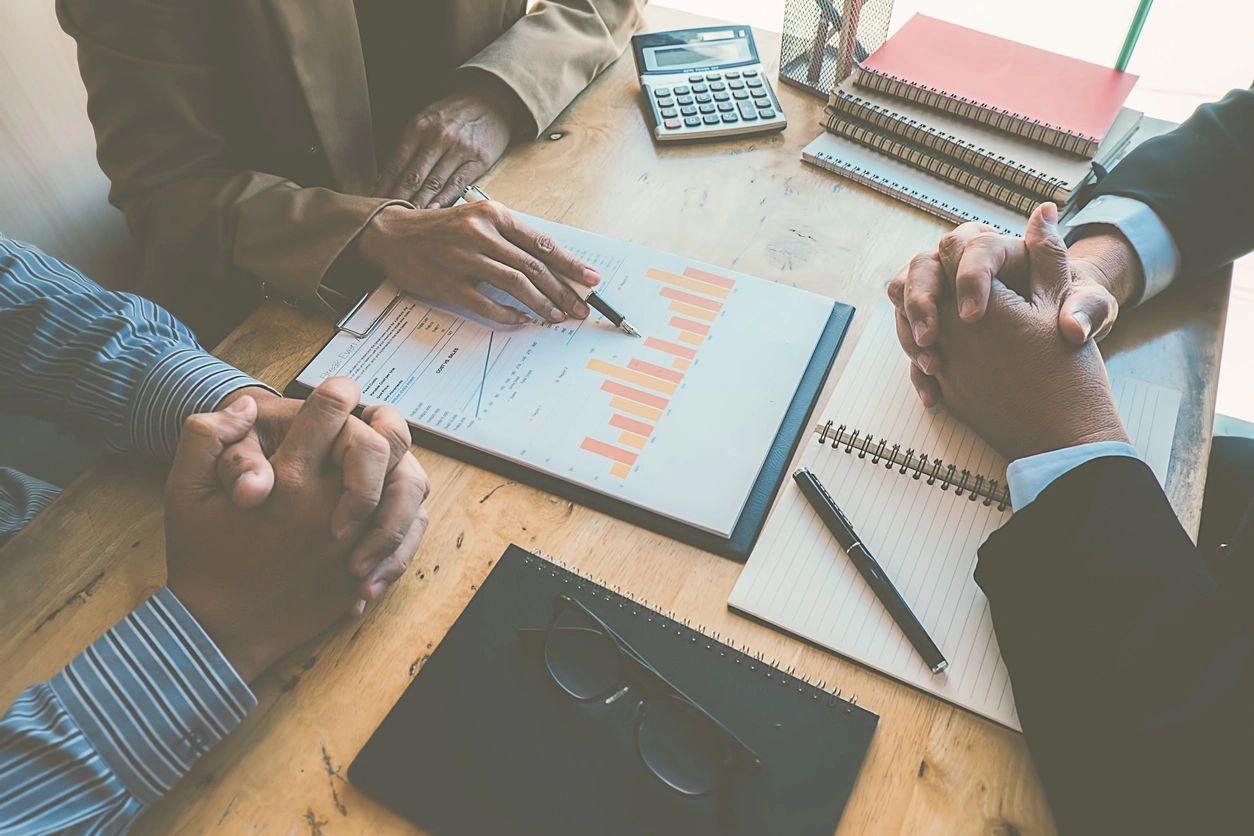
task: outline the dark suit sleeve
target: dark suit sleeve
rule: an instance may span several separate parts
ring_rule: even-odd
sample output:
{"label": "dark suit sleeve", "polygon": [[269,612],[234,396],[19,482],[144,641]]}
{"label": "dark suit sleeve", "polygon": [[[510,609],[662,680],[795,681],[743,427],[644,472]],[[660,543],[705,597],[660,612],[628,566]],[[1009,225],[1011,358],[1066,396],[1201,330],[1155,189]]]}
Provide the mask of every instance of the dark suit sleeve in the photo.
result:
{"label": "dark suit sleeve", "polygon": [[1254,786],[1251,761],[1254,738],[1254,650],[1250,619],[1208,573],[1148,466],[1129,457],[1095,459],[1059,478],[982,546],[976,578],[989,599],[998,640],[1007,665],[1026,738],[1062,833],[1232,833],[1231,824],[1249,825],[1245,799]]}
{"label": "dark suit sleeve", "polygon": [[1136,148],[1103,179],[1093,196],[1108,194],[1134,198],[1151,207],[1169,228],[1181,254],[1181,277],[1199,278],[1254,249],[1254,89],[1233,90],[1220,101],[1203,105],[1174,131],[1151,139]]}

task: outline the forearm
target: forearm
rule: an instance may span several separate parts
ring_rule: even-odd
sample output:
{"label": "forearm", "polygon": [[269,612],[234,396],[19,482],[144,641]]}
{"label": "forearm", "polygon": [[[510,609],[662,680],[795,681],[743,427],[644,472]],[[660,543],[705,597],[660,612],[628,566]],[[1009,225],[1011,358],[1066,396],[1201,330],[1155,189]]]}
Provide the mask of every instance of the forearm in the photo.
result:
{"label": "forearm", "polygon": [[499,79],[516,94],[526,110],[525,136],[534,137],[550,124],[585,86],[620,55],[634,32],[642,25],[644,0],[594,0],[576,3],[565,0],[548,0],[539,4],[494,41],[463,65],[462,70],[476,70]]}
{"label": "forearm", "polygon": [[53,679],[24,691],[0,722],[0,832],[121,831],[179,781],[199,758],[233,730],[257,703],[251,691],[169,590],[162,590],[90,646]]}
{"label": "forearm", "polygon": [[236,389],[261,384],[201,350],[190,331],[164,309],[138,296],[106,291],[70,267],[30,246],[0,239],[0,391],[5,392],[4,411],[41,416],[107,449],[163,456],[172,454],[183,420],[191,413],[214,410],[225,396]]}
{"label": "forearm", "polygon": [[1216,792],[1233,774],[1248,775],[1247,765],[1231,771],[1248,742],[1244,734],[1233,735],[1253,694],[1254,649],[1247,621],[1236,617],[1231,605],[1209,575],[1149,469],[1135,459],[1120,457],[1094,460],[1059,478],[982,546],[976,577],[989,600],[1000,647],[1009,670],[1024,730],[1062,830],[1171,831],[1174,816],[1201,811],[1205,822],[1223,821],[1236,801]]}

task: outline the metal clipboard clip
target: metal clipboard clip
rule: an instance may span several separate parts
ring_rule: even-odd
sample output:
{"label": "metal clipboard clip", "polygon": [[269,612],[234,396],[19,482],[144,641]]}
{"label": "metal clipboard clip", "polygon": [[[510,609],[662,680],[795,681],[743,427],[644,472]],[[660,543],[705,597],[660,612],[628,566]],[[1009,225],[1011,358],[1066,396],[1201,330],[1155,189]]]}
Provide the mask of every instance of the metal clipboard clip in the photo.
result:
{"label": "metal clipboard clip", "polygon": [[364,295],[335,325],[338,332],[347,334],[356,338],[365,338],[388,316],[403,295],[387,282],[374,290]]}

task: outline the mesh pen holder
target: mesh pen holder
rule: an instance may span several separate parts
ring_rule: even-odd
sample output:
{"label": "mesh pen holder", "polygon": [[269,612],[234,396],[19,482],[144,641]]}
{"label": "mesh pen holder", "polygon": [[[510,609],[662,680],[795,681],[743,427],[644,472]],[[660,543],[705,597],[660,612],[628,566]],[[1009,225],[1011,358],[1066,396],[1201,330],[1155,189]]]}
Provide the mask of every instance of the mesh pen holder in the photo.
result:
{"label": "mesh pen holder", "polygon": [[782,37],[779,77],[781,81],[825,100],[833,89],[851,73],[855,63],[863,60],[886,40],[894,0],[786,0]]}

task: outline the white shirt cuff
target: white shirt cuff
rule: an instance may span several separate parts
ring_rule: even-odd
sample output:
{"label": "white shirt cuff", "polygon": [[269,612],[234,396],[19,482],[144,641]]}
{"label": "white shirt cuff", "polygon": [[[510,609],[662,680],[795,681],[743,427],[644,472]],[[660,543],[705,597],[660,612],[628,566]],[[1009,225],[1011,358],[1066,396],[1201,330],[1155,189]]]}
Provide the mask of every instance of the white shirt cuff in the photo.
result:
{"label": "white shirt cuff", "polygon": [[1007,469],[1007,482],[1011,498],[1012,509],[1017,512],[1033,501],[1054,481],[1071,470],[1093,459],[1111,456],[1139,457],[1136,450],[1127,442],[1105,441],[1079,445],[1039,454],[1011,462]]}
{"label": "white shirt cuff", "polygon": [[1149,206],[1135,199],[1116,195],[1102,195],[1093,200],[1066,222],[1070,231],[1067,236],[1068,244],[1085,225],[1102,224],[1114,226],[1129,242],[1138,256],[1145,278],[1144,294],[1132,304],[1146,301],[1167,287],[1174,280],[1180,264],[1179,250],[1166,225]]}

